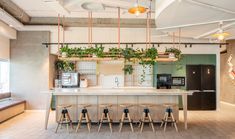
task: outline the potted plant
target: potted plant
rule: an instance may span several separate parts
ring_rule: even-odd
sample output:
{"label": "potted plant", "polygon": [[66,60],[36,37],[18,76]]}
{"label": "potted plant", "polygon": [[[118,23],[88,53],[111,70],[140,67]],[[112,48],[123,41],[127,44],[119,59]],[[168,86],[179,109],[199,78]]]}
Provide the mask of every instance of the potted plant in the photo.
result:
{"label": "potted plant", "polygon": [[176,58],[180,59],[181,57],[181,51],[179,49],[175,48],[167,48],[165,51],[165,53],[169,53],[169,58]]}
{"label": "potted plant", "polygon": [[104,57],[104,48],[101,44],[100,46],[96,45],[95,48],[92,49],[92,52],[95,56],[101,58],[99,57]]}
{"label": "potted plant", "polygon": [[61,46],[60,51],[61,55],[63,58],[67,57],[70,50],[71,49],[67,46],[69,45],[66,45],[62,47]]}
{"label": "potted plant", "polygon": [[73,62],[59,60],[55,62],[55,66],[57,70],[67,72],[76,70],[75,69],[75,63]]}

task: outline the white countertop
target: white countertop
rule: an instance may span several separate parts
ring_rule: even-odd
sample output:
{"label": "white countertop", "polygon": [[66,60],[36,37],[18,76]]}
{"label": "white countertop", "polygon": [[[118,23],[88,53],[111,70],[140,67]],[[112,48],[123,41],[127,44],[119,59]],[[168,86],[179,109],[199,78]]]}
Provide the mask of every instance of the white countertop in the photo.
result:
{"label": "white countertop", "polygon": [[76,95],[95,96],[107,96],[105,95],[121,96],[126,95],[130,96],[153,95],[182,95],[184,94],[191,95],[194,93],[191,91],[187,91],[179,89],[158,89],[151,87],[129,87],[111,88],[92,87],[88,87],[90,88],[56,88],[53,90],[47,91],[43,91],[43,93],[53,93],[53,95]]}

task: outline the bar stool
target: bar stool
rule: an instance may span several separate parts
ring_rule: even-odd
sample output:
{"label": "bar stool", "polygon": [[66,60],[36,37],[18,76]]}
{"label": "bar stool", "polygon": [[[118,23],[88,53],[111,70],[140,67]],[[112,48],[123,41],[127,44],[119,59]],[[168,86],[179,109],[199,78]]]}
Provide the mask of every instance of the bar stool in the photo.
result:
{"label": "bar stool", "polygon": [[60,126],[60,124],[62,129],[62,124],[66,124],[67,126],[67,130],[69,130],[69,124],[72,130],[73,128],[72,121],[69,114],[68,109],[69,108],[73,107],[71,106],[73,105],[67,105],[63,104],[65,105],[58,105],[57,108],[62,108],[62,109],[59,120],[58,125],[57,125],[55,133],[57,133],[59,126]]}
{"label": "bar stool", "polygon": [[119,132],[121,132],[123,125],[124,121],[127,120],[128,120],[129,123],[131,128],[132,132],[134,132],[133,125],[132,126],[132,121],[129,114],[129,109],[127,109],[133,106],[133,104],[120,104],[120,107],[124,108],[123,111],[123,112],[120,122],[120,127]]}
{"label": "bar stool", "polygon": [[165,132],[167,124],[168,123],[170,123],[174,125],[176,131],[178,132],[178,129],[176,124],[176,120],[174,118],[173,114],[173,110],[172,108],[176,106],[177,106],[177,104],[171,103],[166,103],[162,105],[166,108],[165,112],[164,117],[162,120],[161,126],[160,126],[161,128],[164,124],[164,132]]}
{"label": "bar stool", "polygon": [[98,106],[103,109],[103,111],[101,115],[101,119],[99,120],[99,124],[98,133],[100,131],[102,124],[104,121],[105,120],[107,120],[109,124],[110,131],[112,134],[112,121],[109,114],[109,109],[108,108],[112,107],[112,104],[102,104]]}
{"label": "bar stool", "polygon": [[152,118],[151,117],[149,108],[155,105],[153,104],[140,104],[140,106],[144,108],[142,116],[140,122],[139,127],[141,127],[140,132],[142,132],[143,131],[144,123],[146,123],[146,119],[147,120],[149,124],[150,124],[153,131],[154,133],[155,131]]}
{"label": "bar stool", "polygon": [[76,130],[77,133],[78,131],[78,130],[80,127],[83,120],[85,120],[87,125],[88,130],[90,133],[91,127],[91,122],[87,108],[92,106],[89,104],[79,104],[78,106],[83,109],[81,110],[78,123]]}

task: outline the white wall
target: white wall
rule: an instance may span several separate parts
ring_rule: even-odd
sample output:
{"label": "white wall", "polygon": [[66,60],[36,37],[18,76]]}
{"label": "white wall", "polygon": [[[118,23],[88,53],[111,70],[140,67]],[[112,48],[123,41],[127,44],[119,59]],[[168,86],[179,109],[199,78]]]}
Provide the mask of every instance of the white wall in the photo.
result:
{"label": "white wall", "polygon": [[10,43],[9,39],[5,37],[0,35],[0,59],[7,60],[11,59],[10,58],[9,53],[10,55]]}

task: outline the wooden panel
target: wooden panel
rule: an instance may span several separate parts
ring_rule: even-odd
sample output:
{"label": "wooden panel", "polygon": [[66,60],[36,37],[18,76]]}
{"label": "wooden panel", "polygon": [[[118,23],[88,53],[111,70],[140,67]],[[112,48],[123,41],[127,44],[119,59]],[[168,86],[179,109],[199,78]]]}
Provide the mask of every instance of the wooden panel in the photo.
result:
{"label": "wooden panel", "polygon": [[[65,96],[59,96],[57,97],[61,97],[59,103],[62,104],[66,104],[63,102],[71,102],[71,104],[76,104],[74,103],[81,104],[91,104],[92,106],[88,108],[87,108],[91,118],[92,122],[98,122],[99,119],[103,110],[103,109],[99,107],[99,104],[102,104],[109,103],[113,105],[109,111],[110,111],[111,118],[112,118],[114,122],[119,122],[120,119],[124,108],[123,108],[118,105],[125,103],[133,104],[134,106],[129,108],[131,117],[135,122],[139,121],[140,118],[143,111],[143,107],[138,106],[143,103],[148,103],[159,104],[155,106],[150,108],[151,115],[154,121],[158,121],[159,123],[163,117],[165,111],[165,107],[162,106],[163,103],[177,103],[178,105],[178,96],[76,96],[78,97],[72,96],[67,96],[69,98],[64,98]],[[77,111],[75,110],[76,108],[74,107],[71,112],[72,112],[71,116],[74,122],[74,118],[76,120],[81,111],[81,107],[77,108]],[[173,113],[176,120],[180,119],[179,118],[178,114],[178,107],[174,107],[173,109]],[[77,98],[77,101],[74,101],[74,98]]]}
{"label": "wooden panel", "polygon": [[24,112],[25,108],[25,104],[24,103],[22,104],[16,105],[12,107],[5,109],[1,111],[0,112],[0,122],[2,122],[12,117]]}
{"label": "wooden panel", "polygon": [[123,110],[125,108],[120,107],[119,105],[122,104],[126,103],[131,104],[135,105],[134,106],[129,108],[130,115],[131,117],[134,121],[138,121],[139,120],[138,105],[137,107],[138,101],[138,97],[136,96],[118,96],[118,100],[117,100],[118,102],[118,111],[116,115],[118,116],[118,120],[121,119],[121,114],[122,116]]}
{"label": "wooden panel", "polygon": [[93,106],[87,108],[88,111],[91,119],[93,123],[94,122],[97,122],[98,120],[98,105],[97,107],[98,101],[98,97],[96,96],[78,96],[77,99],[78,109],[77,107],[78,111],[78,115],[80,114],[82,109],[79,105],[80,104],[89,104]]}
{"label": "wooden panel", "polygon": [[[117,98],[118,100],[117,96],[99,96],[98,103],[101,104],[108,104],[106,103],[112,104],[112,106],[109,110],[110,115],[112,120],[115,121],[117,121],[121,118],[117,116],[118,109],[117,105],[118,106]],[[98,115],[99,120],[103,111],[103,109],[99,107],[98,114]]]}
{"label": "wooden panel", "polygon": [[122,70],[124,65],[123,61],[107,61],[109,62],[105,61],[100,62],[102,61],[100,61],[98,64],[98,73],[101,74],[108,75],[113,74],[117,75],[115,74],[124,74],[123,70]]}

